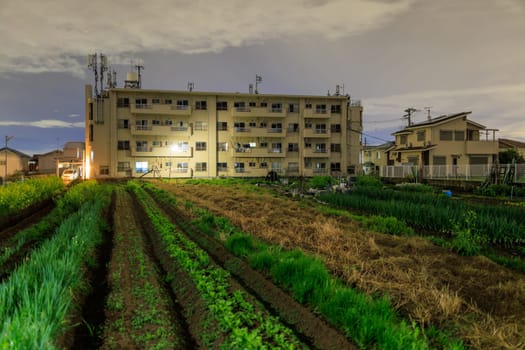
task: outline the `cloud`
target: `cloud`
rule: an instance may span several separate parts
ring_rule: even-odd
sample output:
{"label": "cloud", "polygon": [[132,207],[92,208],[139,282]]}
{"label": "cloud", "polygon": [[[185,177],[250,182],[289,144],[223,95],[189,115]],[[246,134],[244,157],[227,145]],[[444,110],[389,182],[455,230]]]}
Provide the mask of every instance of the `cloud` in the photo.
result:
{"label": "cloud", "polygon": [[114,54],[116,59],[135,52],[159,50],[169,50],[186,53],[218,52],[226,48],[260,43],[270,39],[291,38],[298,36],[315,37],[331,40],[358,34],[384,26],[411,7],[418,0],[293,0],[279,1],[275,0],[259,1],[229,0],[213,1],[161,0],[153,1],[123,0],[107,1],[97,0],[81,3],[75,1],[61,0],[50,2],[31,0],[20,2],[16,0],[3,0],[0,15],[0,29],[2,45],[0,56],[0,73],[15,72],[37,73],[46,72],[64,72],[83,77],[86,54],[98,51]]}
{"label": "cloud", "polygon": [[11,121],[0,121],[0,126],[22,126],[26,127],[27,126],[41,128],[85,128],[85,122],[78,122],[72,123],[59,120],[45,119],[43,120],[33,121],[29,122]]}
{"label": "cloud", "polygon": [[68,117],[71,118],[76,118],[81,116],[78,114],[69,114]]}

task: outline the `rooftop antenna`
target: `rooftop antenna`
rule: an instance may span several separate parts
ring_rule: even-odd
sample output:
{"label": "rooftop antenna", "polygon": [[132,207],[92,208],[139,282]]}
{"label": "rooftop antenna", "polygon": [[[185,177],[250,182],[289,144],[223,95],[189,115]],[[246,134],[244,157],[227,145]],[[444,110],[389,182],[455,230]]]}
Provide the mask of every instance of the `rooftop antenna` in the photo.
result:
{"label": "rooftop antenna", "polygon": [[195,84],[194,82],[189,82],[188,81],[187,86],[188,91],[192,92],[194,88]]}
{"label": "rooftop antenna", "polygon": [[427,106],[429,107],[424,107],[424,108],[427,112],[427,118],[430,122],[431,118],[431,110],[432,106]]}
{"label": "rooftop antenna", "polygon": [[344,84],[342,85],[337,84],[336,86],[335,95],[335,96],[339,96],[344,95]]}
{"label": "rooftop antenna", "polygon": [[262,82],[262,76],[256,74],[255,85],[255,94],[258,94],[259,93],[258,88],[258,84]]}
{"label": "rooftop antenna", "polygon": [[145,67],[141,64],[136,64],[138,65],[135,65],[136,70],[137,68],[138,78],[138,87],[140,90],[141,86],[141,70],[145,69],[143,68]]}
{"label": "rooftop antenna", "polygon": [[87,63],[88,67],[92,69],[94,74],[95,82],[95,86],[94,91],[96,96],[100,95],[99,94],[98,87],[98,72],[97,55],[96,53],[94,54],[88,54],[87,61]]}
{"label": "rooftop antenna", "polygon": [[253,94],[253,84],[249,84],[249,94]]}
{"label": "rooftop antenna", "polygon": [[99,56],[100,58],[99,71],[100,69],[100,83],[101,89],[100,93],[102,94],[104,91],[103,87],[104,71],[105,73],[108,69],[108,61],[106,55],[105,55],[101,53]]}

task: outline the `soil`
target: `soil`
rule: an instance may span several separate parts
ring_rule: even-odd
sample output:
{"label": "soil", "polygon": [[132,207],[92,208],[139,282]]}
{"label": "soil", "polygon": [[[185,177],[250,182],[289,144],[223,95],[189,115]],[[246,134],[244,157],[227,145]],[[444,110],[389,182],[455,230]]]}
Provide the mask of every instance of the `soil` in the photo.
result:
{"label": "soil", "polygon": [[393,236],[367,231],[357,222],[342,218],[336,219],[319,214],[311,203],[283,198],[262,189],[231,186],[173,184],[159,183],[159,187],[163,188],[229,219],[244,231],[273,244],[278,244],[286,248],[298,248],[320,257],[334,274],[347,283],[369,293],[387,294],[400,313],[424,326],[432,325],[453,329],[470,347],[488,349],[519,349],[525,347],[525,275],[500,266],[483,257],[463,257],[437,246],[419,237],[405,237]]}

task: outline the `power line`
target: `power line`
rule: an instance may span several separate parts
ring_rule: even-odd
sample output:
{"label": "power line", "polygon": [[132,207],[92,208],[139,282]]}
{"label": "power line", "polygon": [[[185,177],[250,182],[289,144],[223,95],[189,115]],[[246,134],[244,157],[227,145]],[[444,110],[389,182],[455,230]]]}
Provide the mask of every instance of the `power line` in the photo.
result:
{"label": "power line", "polygon": [[390,142],[393,140],[388,140],[365,133],[359,130],[351,129],[353,128],[348,128],[348,130],[349,130],[356,133],[360,134],[362,136],[373,138],[379,140],[383,142]]}

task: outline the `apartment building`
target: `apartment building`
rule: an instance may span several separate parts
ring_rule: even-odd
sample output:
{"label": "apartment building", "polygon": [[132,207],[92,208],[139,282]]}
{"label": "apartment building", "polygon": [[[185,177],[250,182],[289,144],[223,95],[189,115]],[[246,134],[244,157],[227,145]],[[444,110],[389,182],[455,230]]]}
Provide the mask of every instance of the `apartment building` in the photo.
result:
{"label": "apartment building", "polygon": [[348,96],[308,96],[244,93],[151,90],[136,88],[111,88],[94,97],[90,84],[85,86],[86,119],[86,177],[161,177],[166,178],[189,177],[265,177],[271,170],[285,176],[345,175],[354,173],[359,164],[362,124],[362,107],[358,101],[351,101]]}
{"label": "apartment building", "polygon": [[471,176],[475,171],[483,175],[498,158],[498,141],[495,134],[498,129],[490,129],[468,118],[471,112],[462,112],[429,119],[423,122],[410,124],[403,129],[392,134],[395,138],[395,145],[386,150],[390,163],[394,166],[400,166],[417,167],[423,169],[423,177],[450,176]]}

